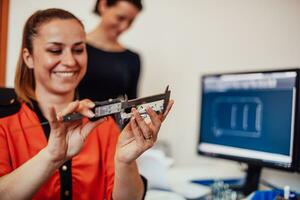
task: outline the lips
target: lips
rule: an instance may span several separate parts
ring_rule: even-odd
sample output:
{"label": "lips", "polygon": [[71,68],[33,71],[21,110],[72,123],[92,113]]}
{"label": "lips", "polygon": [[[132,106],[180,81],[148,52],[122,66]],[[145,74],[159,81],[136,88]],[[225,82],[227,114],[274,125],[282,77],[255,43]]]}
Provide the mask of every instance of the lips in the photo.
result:
{"label": "lips", "polygon": [[77,71],[54,71],[56,72],[52,72],[57,76],[63,78],[69,78],[74,76],[79,72]]}

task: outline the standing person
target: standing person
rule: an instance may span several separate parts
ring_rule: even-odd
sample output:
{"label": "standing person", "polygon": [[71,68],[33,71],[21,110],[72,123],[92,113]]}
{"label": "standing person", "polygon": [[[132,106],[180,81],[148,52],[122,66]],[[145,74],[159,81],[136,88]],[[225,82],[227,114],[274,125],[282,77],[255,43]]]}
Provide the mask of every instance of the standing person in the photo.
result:
{"label": "standing person", "polygon": [[[107,199],[141,199],[145,191],[141,177],[138,172],[135,160],[145,151],[153,146],[162,122],[168,113],[157,115],[150,107],[147,111],[151,119],[151,124],[146,124],[137,111],[133,109],[133,116],[128,124],[121,133],[111,117],[92,122],[87,119],[94,116],[92,110],[94,103],[87,99],[79,101],[75,99],[75,89],[84,75],[87,64],[87,57],[85,43],[86,37],[82,23],[72,13],[59,9],[48,9],[35,12],[26,22],[23,32],[22,46],[15,78],[15,87],[19,102],[15,106],[19,109],[0,118],[0,199]],[[86,118],[71,122],[63,122],[63,116],[75,112],[81,113]],[[171,109],[172,101],[167,108]]]}
{"label": "standing person", "polygon": [[88,98],[94,101],[100,101],[107,100],[110,98],[116,98],[120,96],[127,95],[129,99],[137,98],[137,89],[141,65],[140,56],[136,53],[126,48],[119,42],[119,38],[123,32],[129,29],[134,20],[142,9],[142,5],[141,0],[97,0],[94,11],[97,15],[101,16],[101,20],[98,26],[91,32],[87,34],[87,42],[88,64],[87,72],[84,78],[79,85],[79,94],[81,99]]}

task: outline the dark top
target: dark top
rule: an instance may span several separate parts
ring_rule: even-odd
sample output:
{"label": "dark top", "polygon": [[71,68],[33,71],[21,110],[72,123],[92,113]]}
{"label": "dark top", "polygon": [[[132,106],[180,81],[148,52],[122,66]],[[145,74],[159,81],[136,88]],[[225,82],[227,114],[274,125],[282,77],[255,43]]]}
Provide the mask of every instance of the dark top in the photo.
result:
{"label": "dark top", "polygon": [[121,52],[107,52],[87,44],[88,61],[88,65],[86,74],[80,84],[78,88],[80,99],[88,98],[94,101],[102,101],[107,100],[111,98],[116,98],[122,95],[127,94],[128,98],[132,99],[137,97],[137,86],[140,73],[140,58],[138,54],[127,49]]}

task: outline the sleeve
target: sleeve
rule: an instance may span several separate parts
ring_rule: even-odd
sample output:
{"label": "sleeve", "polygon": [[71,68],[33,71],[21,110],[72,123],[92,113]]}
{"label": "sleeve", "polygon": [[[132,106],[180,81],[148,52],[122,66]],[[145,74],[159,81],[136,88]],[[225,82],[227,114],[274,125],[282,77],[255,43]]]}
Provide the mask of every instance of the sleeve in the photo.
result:
{"label": "sleeve", "polygon": [[142,200],[143,199],[144,200],[145,198],[148,186],[148,182],[146,178],[144,176],[140,175],[143,182],[144,188],[144,192]]}
{"label": "sleeve", "polygon": [[129,99],[132,99],[137,98],[137,94],[139,78],[141,69],[141,60],[139,55],[138,54],[134,54],[134,56],[131,61],[132,65],[130,77],[131,77],[130,83],[127,94]]}
{"label": "sleeve", "polygon": [[110,118],[111,124],[108,132],[108,141],[106,147],[106,161],[105,159],[106,165],[106,190],[106,199],[112,199],[112,194],[114,182],[115,169],[114,162],[116,147],[119,135],[120,135],[120,130],[118,126],[116,124],[113,119]]}
{"label": "sleeve", "polygon": [[11,172],[12,170],[9,153],[7,138],[5,134],[4,128],[0,125],[0,177]]}

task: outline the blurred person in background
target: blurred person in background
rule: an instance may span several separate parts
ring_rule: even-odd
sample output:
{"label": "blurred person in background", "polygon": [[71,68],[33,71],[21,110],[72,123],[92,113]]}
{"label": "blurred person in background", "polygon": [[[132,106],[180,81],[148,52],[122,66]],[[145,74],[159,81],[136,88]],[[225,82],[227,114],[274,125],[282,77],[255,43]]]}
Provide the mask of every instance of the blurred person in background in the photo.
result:
{"label": "blurred person in background", "polygon": [[79,86],[79,95],[81,99],[88,98],[94,101],[101,101],[119,97],[126,94],[130,100],[137,97],[138,84],[141,68],[141,62],[139,54],[130,50],[120,43],[119,39],[122,34],[129,29],[136,18],[143,8],[141,0],[97,0],[95,7],[94,12],[101,17],[100,23],[98,25],[93,31],[87,34],[87,42],[88,64],[87,72]]}

